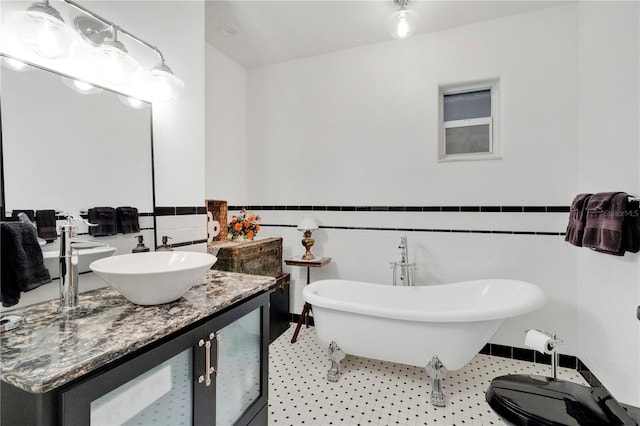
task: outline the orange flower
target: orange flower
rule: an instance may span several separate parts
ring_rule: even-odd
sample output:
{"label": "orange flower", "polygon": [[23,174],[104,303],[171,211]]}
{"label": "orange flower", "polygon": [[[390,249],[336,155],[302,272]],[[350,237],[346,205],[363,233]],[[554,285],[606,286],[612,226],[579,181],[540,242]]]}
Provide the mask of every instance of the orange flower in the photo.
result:
{"label": "orange flower", "polygon": [[237,222],[237,220],[234,216],[231,220],[232,225],[233,224]]}
{"label": "orange flower", "polygon": [[254,235],[253,231],[250,230],[249,232],[248,230],[247,237],[250,241],[251,240],[253,239]]}
{"label": "orange flower", "polygon": [[248,219],[249,222],[253,222],[255,220],[255,216],[254,215],[250,215]]}
{"label": "orange flower", "polygon": [[234,229],[237,231],[241,231],[242,229],[242,225],[241,223],[237,223],[234,225]]}
{"label": "orange flower", "polygon": [[260,229],[260,225],[256,224],[255,229],[255,230],[257,233]]}
{"label": "orange flower", "polygon": [[249,228],[250,227],[250,223],[248,222],[244,222],[243,224],[245,228]]}

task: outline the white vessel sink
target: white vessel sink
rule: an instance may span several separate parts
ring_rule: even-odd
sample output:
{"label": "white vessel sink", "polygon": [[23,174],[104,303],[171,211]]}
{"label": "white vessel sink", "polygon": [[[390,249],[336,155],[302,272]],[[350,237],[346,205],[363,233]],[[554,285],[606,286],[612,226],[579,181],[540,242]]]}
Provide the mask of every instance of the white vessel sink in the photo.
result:
{"label": "white vessel sink", "polygon": [[[106,246],[108,247],[99,247],[80,250],[76,251],[74,257],[74,263],[77,263],[79,273],[91,272],[90,264],[95,261],[103,258],[112,256],[116,252],[116,247]],[[52,279],[59,278],[59,250],[52,250],[43,252],[44,263],[49,272]]]}
{"label": "white vessel sink", "polygon": [[153,252],[119,255],[95,261],[90,265],[90,269],[123,295],[127,299],[133,303],[141,305],[154,305],[166,303],[176,300],[183,296],[200,277],[217,261],[216,257],[205,253],[193,252],[168,251],[163,252]]}

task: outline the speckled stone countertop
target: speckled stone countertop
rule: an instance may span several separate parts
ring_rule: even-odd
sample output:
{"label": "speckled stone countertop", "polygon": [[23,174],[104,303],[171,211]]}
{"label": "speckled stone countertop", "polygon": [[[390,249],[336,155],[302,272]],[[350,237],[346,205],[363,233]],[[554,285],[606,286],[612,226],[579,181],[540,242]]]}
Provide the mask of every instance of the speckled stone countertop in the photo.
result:
{"label": "speckled stone countertop", "polygon": [[4,334],[0,339],[0,380],[32,393],[45,393],[147,345],[253,295],[268,289],[275,284],[275,278],[211,270],[180,299],[168,304],[152,306],[138,306],[128,301],[116,291],[108,287],[80,294],[79,309],[70,317],[57,312],[59,301],[55,300],[34,305],[11,312],[12,315],[21,315],[25,317],[25,324]]}

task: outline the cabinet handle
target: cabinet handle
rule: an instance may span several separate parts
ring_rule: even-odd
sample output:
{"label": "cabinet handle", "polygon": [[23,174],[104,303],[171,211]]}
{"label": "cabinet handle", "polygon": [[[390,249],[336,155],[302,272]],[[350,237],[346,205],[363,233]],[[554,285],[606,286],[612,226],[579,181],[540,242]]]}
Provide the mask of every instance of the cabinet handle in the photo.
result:
{"label": "cabinet handle", "polygon": [[[205,382],[205,378],[204,375],[200,375],[198,378],[198,383],[202,383]],[[202,347],[205,346],[205,341],[202,339],[201,338],[198,342],[198,347]],[[207,360],[207,364],[208,362],[208,356],[209,358],[208,352],[205,352],[205,353]],[[208,384],[207,385],[208,387]]]}
{"label": "cabinet handle", "polygon": [[206,368],[206,374],[205,372],[206,379],[205,384],[207,387],[211,385],[211,341],[207,341],[205,344],[205,348]]}
{"label": "cabinet handle", "polygon": [[215,372],[217,376],[220,372],[220,352],[221,336],[220,332],[213,336],[216,340],[216,365],[214,369],[213,367],[211,372]]}

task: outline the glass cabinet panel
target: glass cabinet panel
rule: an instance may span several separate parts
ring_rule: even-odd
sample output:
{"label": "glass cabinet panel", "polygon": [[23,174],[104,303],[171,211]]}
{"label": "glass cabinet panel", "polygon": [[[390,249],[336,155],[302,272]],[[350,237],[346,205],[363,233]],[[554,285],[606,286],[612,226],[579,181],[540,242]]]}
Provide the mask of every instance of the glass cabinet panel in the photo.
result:
{"label": "glass cabinet panel", "polygon": [[188,426],[192,424],[192,406],[193,394],[192,371],[193,349],[189,348],[183,351],[134,379],[122,385],[90,403],[90,426],[112,426],[116,425],[131,426],[137,425],[146,426],[157,425]]}
{"label": "glass cabinet panel", "polygon": [[216,377],[216,425],[233,425],[251,404],[262,395],[261,382],[262,349],[261,320],[261,311],[259,307],[221,329],[216,333],[219,355],[219,370]]}

